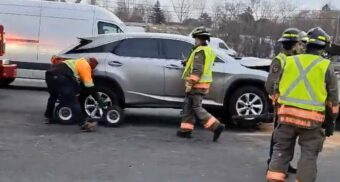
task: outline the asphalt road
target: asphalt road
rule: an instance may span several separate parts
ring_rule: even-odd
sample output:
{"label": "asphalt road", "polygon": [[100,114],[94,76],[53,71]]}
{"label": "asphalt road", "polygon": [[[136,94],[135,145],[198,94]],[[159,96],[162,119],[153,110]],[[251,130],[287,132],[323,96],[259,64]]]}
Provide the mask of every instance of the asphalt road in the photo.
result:
{"label": "asphalt road", "polygon": [[[179,111],[171,109],[139,109],[127,110],[126,124],[119,128],[110,128],[100,127],[96,133],[80,133],[77,126],[55,125],[44,125],[43,113],[48,94],[42,90],[10,88],[11,89],[0,89],[0,182],[136,182],[249,182],[263,182],[265,173],[270,133],[267,126],[257,131],[226,130],[218,143],[211,142],[212,134],[198,127],[194,134],[195,138],[191,140],[176,138],[175,133],[179,124]],[[340,181],[340,151],[340,136],[338,132],[335,137],[328,140],[319,159],[319,174],[318,181],[329,182]]]}

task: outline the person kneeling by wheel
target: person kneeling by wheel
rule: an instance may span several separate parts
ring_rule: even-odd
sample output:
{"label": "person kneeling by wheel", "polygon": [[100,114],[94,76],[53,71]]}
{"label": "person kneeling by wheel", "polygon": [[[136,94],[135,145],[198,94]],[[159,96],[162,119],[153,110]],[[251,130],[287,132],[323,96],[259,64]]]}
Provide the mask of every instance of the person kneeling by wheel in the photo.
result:
{"label": "person kneeling by wheel", "polygon": [[86,115],[82,112],[81,107],[79,103],[77,95],[79,91],[79,84],[82,83],[85,87],[86,92],[93,96],[98,102],[99,107],[103,107],[103,103],[95,89],[92,77],[92,71],[94,70],[98,63],[95,59],[91,58],[82,58],[74,60],[66,60],[56,64],[52,65],[50,69],[45,73],[45,78],[48,89],[50,95],[47,103],[47,107],[45,113],[45,117],[47,118],[48,122],[52,122],[53,112],[55,105],[56,101],[59,99],[60,105],[71,108],[73,115],[73,120],[79,124],[82,131],[94,131],[97,124],[91,119],[86,117]]}

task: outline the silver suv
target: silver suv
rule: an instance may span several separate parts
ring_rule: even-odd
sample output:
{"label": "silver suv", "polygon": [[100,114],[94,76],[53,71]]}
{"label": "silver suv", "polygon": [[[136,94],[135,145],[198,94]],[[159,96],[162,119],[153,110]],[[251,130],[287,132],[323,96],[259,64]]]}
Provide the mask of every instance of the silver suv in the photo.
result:
{"label": "silver suv", "polygon": [[[108,104],[116,104],[123,108],[139,107],[162,108],[180,108],[182,104],[184,95],[184,87],[181,75],[183,68],[181,61],[187,56],[194,45],[194,41],[191,37],[170,34],[142,33],[128,33],[126,34],[112,34],[102,35],[95,37],[80,39],[79,44],[65,51],[58,56],[62,58],[94,57],[98,60],[99,64],[94,73],[95,83],[102,96]],[[231,57],[216,50],[216,59],[213,70],[213,75],[214,81],[212,85],[210,93],[203,102],[206,108],[210,109],[213,113],[224,117],[226,121],[230,121],[232,115],[262,114],[268,111],[269,107],[267,96],[264,86],[267,75],[267,71],[252,69],[241,65],[238,61]],[[85,97],[82,100],[85,111],[89,114],[99,112],[94,109],[94,100],[90,97]],[[121,122],[120,119],[114,122]]]}

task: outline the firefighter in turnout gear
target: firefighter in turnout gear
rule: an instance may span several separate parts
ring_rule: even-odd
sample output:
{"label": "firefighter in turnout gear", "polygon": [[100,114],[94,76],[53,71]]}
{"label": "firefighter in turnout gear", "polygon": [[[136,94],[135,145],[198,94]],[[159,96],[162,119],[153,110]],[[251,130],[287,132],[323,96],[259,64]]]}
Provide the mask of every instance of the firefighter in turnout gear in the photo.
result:
{"label": "firefighter in turnout gear", "polygon": [[192,37],[195,38],[195,46],[189,57],[184,64],[185,68],[183,73],[182,78],[185,82],[185,99],[182,114],[182,119],[180,129],[177,133],[177,137],[187,138],[191,138],[194,127],[195,121],[195,117],[201,121],[205,128],[213,132],[214,133],[213,140],[215,142],[217,141],[223,131],[225,126],[219,122],[216,118],[206,111],[202,106],[202,102],[203,98],[209,91],[211,82],[213,81],[212,74],[212,68],[216,57],[212,49],[207,45],[207,41],[210,41],[211,34],[203,27],[200,27],[193,30]]}
{"label": "firefighter in turnout gear", "polygon": [[98,64],[96,60],[92,58],[81,58],[74,60],[66,60],[56,64],[53,64],[51,68],[46,72],[45,77],[46,82],[50,96],[47,105],[45,113],[45,117],[51,122],[56,101],[59,100],[60,104],[71,108],[74,115],[74,119],[80,126],[82,131],[95,131],[96,123],[89,120],[83,113],[79,104],[77,94],[78,96],[80,85],[80,81],[84,86],[86,91],[95,98],[101,108],[103,104],[98,94],[95,89],[92,77],[92,71]]}
{"label": "firefighter in turnout gear", "polygon": [[296,179],[297,182],[312,182],[316,181],[317,171],[317,160],[319,152],[321,152],[325,138],[333,134],[335,126],[335,121],[337,117],[339,108],[338,103],[338,89],[336,76],[334,70],[329,60],[321,56],[330,42],[330,38],[319,26],[308,31],[308,40],[306,53],[299,55],[287,57],[279,82],[278,95],[278,101],[279,105],[278,112],[278,125],[274,131],[274,149],[268,172],[266,177],[268,181],[275,182],[284,182],[289,164],[293,156],[297,137],[301,150],[301,156],[298,165]]}
{"label": "firefighter in turnout gear", "polygon": [[[281,37],[278,41],[282,44],[282,50],[273,60],[270,69],[266,84],[266,89],[269,94],[269,96],[272,100],[273,105],[274,109],[274,113],[276,116],[277,106],[277,96],[273,93],[277,93],[278,83],[279,79],[281,75],[282,69],[284,66],[287,56],[290,56],[304,53],[306,45],[308,38],[306,33],[295,28],[287,28],[283,33]],[[272,136],[270,145],[269,158],[267,162],[269,164],[272,156],[274,143],[273,138],[273,134]],[[287,172],[292,173],[296,173],[296,169],[290,165]],[[274,117],[274,128],[278,127],[277,126],[277,117]]]}

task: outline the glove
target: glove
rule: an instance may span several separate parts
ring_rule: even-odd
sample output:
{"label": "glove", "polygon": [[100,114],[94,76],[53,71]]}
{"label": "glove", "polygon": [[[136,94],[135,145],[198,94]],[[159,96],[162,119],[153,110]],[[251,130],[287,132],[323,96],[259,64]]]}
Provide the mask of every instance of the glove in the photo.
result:
{"label": "glove", "polygon": [[94,98],[98,105],[97,106],[102,109],[104,108],[104,102],[95,88],[96,87],[88,87],[90,88],[86,88],[88,94],[92,96]]}
{"label": "glove", "polygon": [[98,101],[98,107],[102,109],[104,109],[105,106],[104,103],[103,99],[98,96],[97,103]]}
{"label": "glove", "polygon": [[185,68],[187,61],[186,60],[182,60],[181,63]]}
{"label": "glove", "polygon": [[325,127],[325,133],[326,137],[329,137],[333,135],[334,133],[335,128],[336,124],[336,121],[334,120],[330,121],[328,121],[330,122],[326,124]]}

